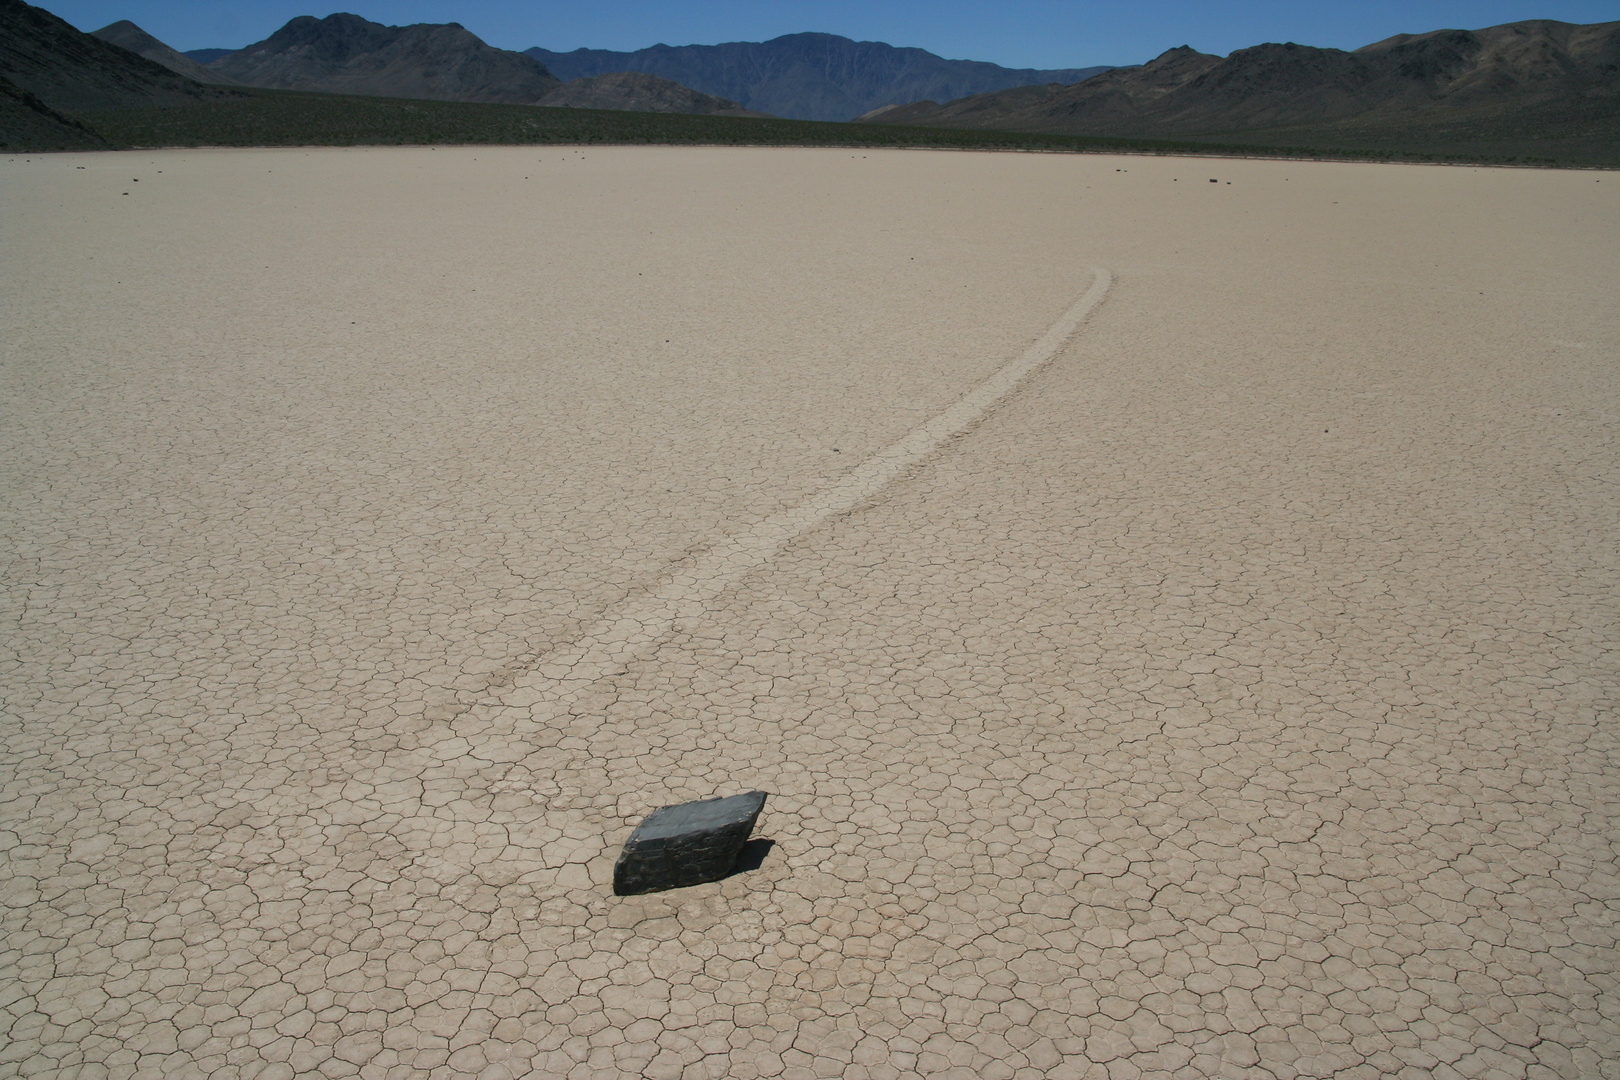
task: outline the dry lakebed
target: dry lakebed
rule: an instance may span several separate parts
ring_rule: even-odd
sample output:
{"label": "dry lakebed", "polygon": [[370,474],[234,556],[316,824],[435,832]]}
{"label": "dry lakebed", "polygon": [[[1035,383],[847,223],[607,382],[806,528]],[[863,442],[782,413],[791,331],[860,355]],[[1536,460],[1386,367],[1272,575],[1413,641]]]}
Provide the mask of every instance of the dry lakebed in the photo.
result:
{"label": "dry lakebed", "polygon": [[[3,475],[0,811],[0,1075],[21,1077],[966,1078],[1620,1078],[1620,662],[1620,173],[1284,161],[820,149],[481,147],[176,151],[38,155],[0,160],[0,471]],[[657,806],[768,791],[751,864],[719,882],[615,897],[613,861],[632,828]]]}

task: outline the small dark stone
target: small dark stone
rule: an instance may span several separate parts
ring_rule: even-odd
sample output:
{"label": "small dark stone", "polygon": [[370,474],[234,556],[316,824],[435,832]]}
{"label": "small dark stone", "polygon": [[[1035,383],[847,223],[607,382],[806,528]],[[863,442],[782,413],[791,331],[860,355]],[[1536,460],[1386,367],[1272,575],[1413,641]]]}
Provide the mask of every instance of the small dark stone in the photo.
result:
{"label": "small dark stone", "polygon": [[628,838],[614,869],[614,892],[619,895],[634,895],[702,884],[728,876],[736,867],[739,852],[748,839],[768,794],[757,791],[734,796],[697,801],[661,808],[646,817]]}

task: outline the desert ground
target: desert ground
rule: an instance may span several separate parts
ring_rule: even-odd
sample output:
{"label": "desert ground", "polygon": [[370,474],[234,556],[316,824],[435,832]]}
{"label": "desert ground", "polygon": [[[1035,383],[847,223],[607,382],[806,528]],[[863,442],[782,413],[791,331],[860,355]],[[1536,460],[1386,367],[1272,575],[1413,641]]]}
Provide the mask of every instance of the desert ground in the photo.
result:
{"label": "desert ground", "polygon": [[[549,147],[130,152],[0,159],[0,465],[4,478],[0,916],[0,1075],[32,1077],[965,1077],[1620,1077],[1620,639],[1620,173],[1397,165],[951,152]],[[608,886],[619,845],[653,807],[754,788],[770,792],[747,870],[690,890],[618,899]],[[982,388],[1023,357],[1022,380],[998,397]]]}

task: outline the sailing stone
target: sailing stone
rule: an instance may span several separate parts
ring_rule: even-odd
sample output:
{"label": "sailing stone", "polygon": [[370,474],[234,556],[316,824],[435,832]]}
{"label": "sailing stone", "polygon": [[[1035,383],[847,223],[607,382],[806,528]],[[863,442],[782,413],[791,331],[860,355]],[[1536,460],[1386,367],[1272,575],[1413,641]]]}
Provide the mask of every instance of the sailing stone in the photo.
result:
{"label": "sailing stone", "polygon": [[619,895],[634,895],[690,886],[724,878],[731,873],[763,807],[767,793],[756,791],[734,796],[716,798],[663,807],[648,815],[629,837],[615,866],[613,891]]}

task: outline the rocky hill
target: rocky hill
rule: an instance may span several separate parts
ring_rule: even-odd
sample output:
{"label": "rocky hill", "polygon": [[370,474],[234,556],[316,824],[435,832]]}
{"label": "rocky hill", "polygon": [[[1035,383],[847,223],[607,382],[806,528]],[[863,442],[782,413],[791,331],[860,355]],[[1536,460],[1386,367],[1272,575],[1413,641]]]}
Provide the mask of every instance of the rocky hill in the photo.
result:
{"label": "rocky hill", "polygon": [[1538,19],[1474,31],[1446,30],[1391,38],[1351,52],[1290,44],[1264,44],[1220,58],[1183,47],[1171,50],[1141,68],[1110,71],[1076,85],[1005,91],[945,102],[924,101],[865,114],[866,122],[1096,135],[1178,136],[1306,129],[1369,130],[1380,127],[1410,131],[1464,120],[1488,134],[1492,124],[1565,123],[1589,126],[1620,114],[1620,22],[1584,26]]}
{"label": "rocky hill", "polygon": [[539,61],[519,53],[493,48],[456,23],[387,26],[342,12],[320,19],[304,16],[293,19],[270,37],[217,60],[207,68],[249,86],[352,94],[457,101],[534,104],[561,84]]}
{"label": "rocky hill", "polygon": [[571,80],[541,99],[539,104],[545,106],[701,115],[763,117],[767,115],[746,109],[735,102],[701,93],[673,81],[638,72],[616,72]]}
{"label": "rocky hill", "polygon": [[92,36],[111,43],[159,64],[180,75],[201,83],[234,84],[233,80],[218,72],[210,70],[147,33],[130,20],[121,20],[93,32]]}
{"label": "rocky hill", "polygon": [[944,59],[926,51],[818,33],[800,33],[761,42],[679,46],[660,45],[632,52],[582,49],[561,53],[535,48],[524,50],[564,80],[622,71],[642,72],[669,79],[704,93],[739,102],[746,108],[795,119],[847,120],[878,107],[928,98],[944,100],[1020,86],[1078,82],[1104,71],[1106,67],[1052,70],[1008,69],[991,63]]}

